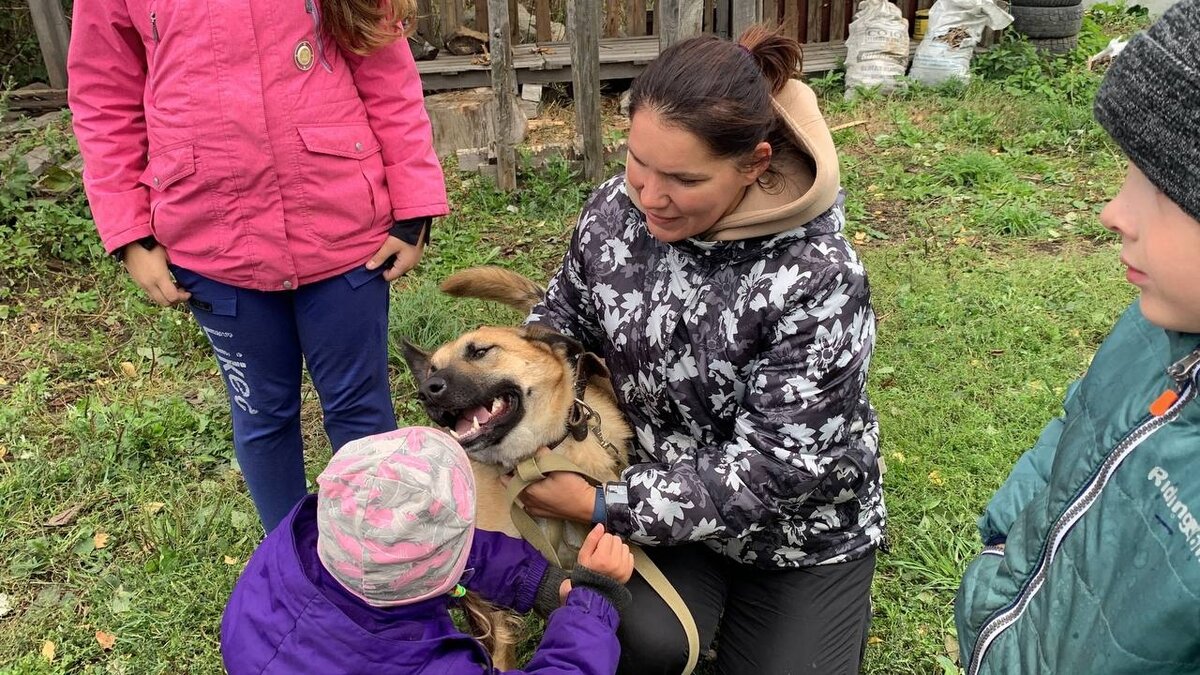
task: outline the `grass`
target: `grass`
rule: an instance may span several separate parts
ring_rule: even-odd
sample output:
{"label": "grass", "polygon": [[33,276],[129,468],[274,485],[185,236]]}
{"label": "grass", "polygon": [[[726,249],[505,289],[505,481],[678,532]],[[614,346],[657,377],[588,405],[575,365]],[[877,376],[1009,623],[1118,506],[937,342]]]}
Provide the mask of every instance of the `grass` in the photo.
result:
{"label": "grass", "polygon": [[[831,124],[863,122],[836,133],[848,196],[849,232],[866,258],[880,324],[869,392],[882,420],[890,547],[879,559],[867,674],[955,673],[952,600],[962,568],[979,547],[973,521],[1023,449],[1031,444],[1134,291],[1122,281],[1113,240],[1099,225],[1096,215],[1122,179],[1122,159],[1090,120],[1087,100],[1098,78],[1082,69],[1080,55],[1048,65],[1030,60],[1019,44],[995,51],[970,86],[936,91],[916,89],[894,98],[865,95],[845,103],[832,76],[817,81]],[[21,244],[0,266],[0,572],[0,673],[218,673],[217,629],[223,601],[262,534],[230,451],[227,403],[206,343],[185,311],[151,308],[117,265],[98,252],[77,193],[23,178],[12,162],[0,167],[0,237]],[[499,195],[479,180],[448,173],[455,214],[440,223],[421,269],[394,287],[392,336],[431,346],[479,323],[516,321],[508,311],[442,297],[435,284],[452,270],[483,263],[501,263],[543,280],[558,264],[586,190],[563,164],[523,175],[521,192]],[[303,410],[311,477],[329,456],[315,395],[307,384]],[[397,412],[408,423],[423,422],[398,353],[392,360]],[[60,125],[19,142],[67,149],[70,142]],[[1130,21],[1129,14],[1106,9],[1111,26]]]}

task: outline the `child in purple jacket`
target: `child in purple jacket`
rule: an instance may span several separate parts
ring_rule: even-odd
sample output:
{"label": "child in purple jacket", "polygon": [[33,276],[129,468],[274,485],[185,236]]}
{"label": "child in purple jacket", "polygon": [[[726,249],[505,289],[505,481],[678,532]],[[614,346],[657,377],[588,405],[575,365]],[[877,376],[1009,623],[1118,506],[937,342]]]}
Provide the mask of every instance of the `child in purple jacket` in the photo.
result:
{"label": "child in purple jacket", "polygon": [[319,492],[302,500],[258,548],[236,584],[221,623],[221,647],[225,666],[231,675],[317,673],[387,675],[497,673],[481,643],[456,629],[448,610],[467,588],[494,604],[525,613],[535,607],[549,615],[544,637],[530,662],[522,672],[541,675],[614,674],[620,651],[615,635],[619,609],[630,599],[625,583],[634,565],[627,545],[598,526],[584,542],[576,569],[570,575],[550,565],[526,542],[474,528],[475,488],[469,461],[461,447],[447,435],[431,428],[411,427],[355,441],[342,448],[318,479]]}

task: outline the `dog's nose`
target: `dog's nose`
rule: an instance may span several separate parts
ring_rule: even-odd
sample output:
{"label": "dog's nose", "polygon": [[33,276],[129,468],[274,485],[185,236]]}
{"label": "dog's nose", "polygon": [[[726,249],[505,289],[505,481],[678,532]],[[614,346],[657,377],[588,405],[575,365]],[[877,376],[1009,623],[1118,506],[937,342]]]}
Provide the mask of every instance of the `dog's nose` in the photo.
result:
{"label": "dog's nose", "polygon": [[431,376],[420,386],[419,397],[423,400],[435,400],[445,393],[448,384],[444,378],[437,376]]}

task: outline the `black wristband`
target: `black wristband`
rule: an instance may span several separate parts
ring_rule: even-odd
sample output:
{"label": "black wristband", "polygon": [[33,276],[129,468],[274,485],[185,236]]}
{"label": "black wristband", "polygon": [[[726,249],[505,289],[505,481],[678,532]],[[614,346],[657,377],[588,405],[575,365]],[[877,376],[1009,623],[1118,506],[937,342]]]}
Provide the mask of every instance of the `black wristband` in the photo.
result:
{"label": "black wristband", "polygon": [[569,578],[568,573],[555,565],[549,564],[539,584],[535,597],[533,608],[539,615],[545,618],[561,605],[559,592],[562,582]]}
{"label": "black wristband", "polygon": [[[147,251],[152,250],[158,246],[158,241],[151,235],[149,235],[135,241],[139,244]],[[112,252],[112,256],[119,262],[123,262],[125,255],[125,247],[122,247]]]}
{"label": "black wristband", "polygon": [[432,217],[421,217],[395,221],[389,231],[389,235],[413,246],[421,244],[428,245],[430,241]]}
{"label": "black wristband", "polygon": [[576,564],[570,575],[573,587],[586,587],[598,593],[608,599],[618,612],[622,611],[632,602],[632,595],[625,585],[613,579],[581,565]]}

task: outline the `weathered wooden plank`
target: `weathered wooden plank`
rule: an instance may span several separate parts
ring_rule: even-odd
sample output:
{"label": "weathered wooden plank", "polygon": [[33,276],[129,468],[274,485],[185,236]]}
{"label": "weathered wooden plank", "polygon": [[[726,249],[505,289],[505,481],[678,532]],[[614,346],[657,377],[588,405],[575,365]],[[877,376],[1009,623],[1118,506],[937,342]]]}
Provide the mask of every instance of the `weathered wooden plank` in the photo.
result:
{"label": "weathered wooden plank", "polygon": [[703,29],[704,0],[657,0],[655,8],[656,17],[660,22],[659,36],[661,49],[681,40],[700,34]]}
{"label": "weathered wooden plank", "polygon": [[[832,4],[830,18],[830,26],[829,37],[830,41],[842,41],[846,38],[847,22],[847,15],[853,13],[853,6],[854,0],[830,0]],[[846,5],[850,5],[849,9]]]}
{"label": "weathered wooden plank", "polygon": [[803,0],[781,0],[784,5],[782,28],[782,33],[787,36],[797,39],[801,39],[800,33],[800,3]]}
{"label": "weathered wooden plank", "polygon": [[647,17],[645,0],[632,0],[630,16],[630,29],[629,34],[631,37],[642,36],[646,35],[646,19]]}
{"label": "weathered wooden plank", "polygon": [[[543,84],[572,81],[570,44],[566,42],[543,43],[513,46],[513,60],[517,82]],[[633,78],[658,55],[658,39],[655,35],[636,38],[601,39],[599,47],[600,76],[602,80]],[[425,89],[429,91],[487,86],[491,84],[489,66],[478,57],[444,55],[434,60],[417,63]],[[805,44],[802,68],[804,73],[823,72],[834,69],[846,54],[843,42]]]}
{"label": "weathered wooden plank", "polygon": [[490,34],[488,8],[485,1],[476,0],[475,5],[474,25],[476,30],[482,33]]}
{"label": "weathered wooden plank", "polygon": [[461,23],[461,9],[459,4],[459,0],[439,0],[438,5],[439,27],[439,33],[443,40],[453,34]]}
{"label": "weathered wooden plank", "polygon": [[602,143],[600,54],[601,0],[567,0],[567,23],[571,32],[570,51],[576,125],[576,146],[583,158],[584,178],[593,183],[598,183],[604,179],[603,147]]}
{"label": "weathered wooden plank", "polygon": [[497,160],[497,187],[502,190],[509,191],[516,189],[516,162],[515,143],[517,78],[513,63],[513,56],[511,39],[512,31],[510,20],[508,0],[488,0],[491,29],[490,38],[490,60],[493,94],[497,100],[495,141]]}
{"label": "weathered wooden plank", "polygon": [[730,36],[730,3],[726,0],[718,0],[715,5],[715,14],[713,32],[720,37],[727,38]]}
{"label": "weathered wooden plank", "polygon": [[60,89],[67,87],[67,74],[66,63],[70,34],[60,0],[29,0],[28,4],[37,39],[52,87]]}
{"label": "weathered wooden plank", "polygon": [[431,43],[440,48],[441,46],[441,40],[440,31],[433,30],[433,10],[431,0],[417,0],[417,31],[419,35]]}
{"label": "weathered wooden plank", "polygon": [[735,39],[752,25],[762,21],[762,9],[760,5],[761,0],[733,0],[732,4],[730,37]]}
{"label": "weathered wooden plank", "polygon": [[807,29],[804,43],[817,43],[821,42],[821,16],[823,0],[808,0],[807,23]]}
{"label": "weathered wooden plank", "polygon": [[550,0],[536,0],[535,9],[535,24],[536,38],[538,42],[547,42],[551,40],[551,7]]}
{"label": "weathered wooden plank", "polygon": [[779,6],[779,0],[762,0],[762,21],[769,26],[774,27],[780,25]]}

